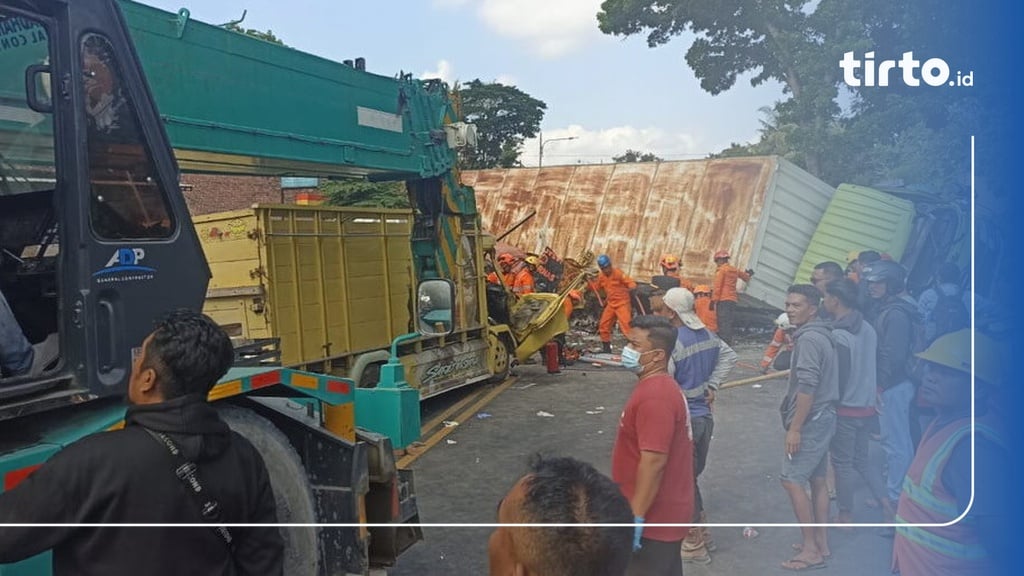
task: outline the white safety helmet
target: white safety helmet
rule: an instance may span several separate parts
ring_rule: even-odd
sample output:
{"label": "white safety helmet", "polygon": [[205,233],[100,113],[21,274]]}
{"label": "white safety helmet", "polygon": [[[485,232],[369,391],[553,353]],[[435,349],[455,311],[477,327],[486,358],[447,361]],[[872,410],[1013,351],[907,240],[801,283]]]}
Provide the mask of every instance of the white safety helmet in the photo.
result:
{"label": "white safety helmet", "polygon": [[783,312],[778,316],[774,322],[777,327],[783,330],[787,330],[792,328],[787,313]]}

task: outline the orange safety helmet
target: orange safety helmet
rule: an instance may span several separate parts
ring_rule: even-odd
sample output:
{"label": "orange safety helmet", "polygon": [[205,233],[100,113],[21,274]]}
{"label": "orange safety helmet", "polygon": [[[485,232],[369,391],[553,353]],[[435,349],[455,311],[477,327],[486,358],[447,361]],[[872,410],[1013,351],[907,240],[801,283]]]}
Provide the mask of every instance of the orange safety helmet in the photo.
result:
{"label": "orange safety helmet", "polygon": [[661,267],[667,270],[673,271],[678,270],[679,266],[679,260],[677,256],[669,254],[663,255],[659,263]]}
{"label": "orange safety helmet", "polygon": [[693,292],[695,295],[699,295],[704,294],[711,295],[712,291],[711,287],[707,285],[698,285],[694,288]]}
{"label": "orange safety helmet", "polygon": [[714,253],[713,260],[724,259],[730,259],[730,253],[726,250],[720,250]]}

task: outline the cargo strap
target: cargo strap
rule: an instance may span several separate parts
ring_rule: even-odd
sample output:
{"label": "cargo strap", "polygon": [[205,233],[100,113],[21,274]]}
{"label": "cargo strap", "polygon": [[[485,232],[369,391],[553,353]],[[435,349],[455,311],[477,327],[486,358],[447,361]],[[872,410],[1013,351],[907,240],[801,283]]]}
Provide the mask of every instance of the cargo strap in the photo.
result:
{"label": "cargo strap", "polygon": [[[186,490],[198,505],[200,514],[204,522],[213,524],[218,523],[221,518],[219,503],[207,493],[204,495],[203,486],[198,475],[197,467],[195,463],[185,459],[177,445],[170,437],[163,433],[144,428],[149,435],[160,444],[165,447],[171,456],[176,462],[175,475],[185,486]],[[229,551],[233,552],[233,539],[231,534],[225,526],[217,525],[212,527],[214,531],[227,546]]]}

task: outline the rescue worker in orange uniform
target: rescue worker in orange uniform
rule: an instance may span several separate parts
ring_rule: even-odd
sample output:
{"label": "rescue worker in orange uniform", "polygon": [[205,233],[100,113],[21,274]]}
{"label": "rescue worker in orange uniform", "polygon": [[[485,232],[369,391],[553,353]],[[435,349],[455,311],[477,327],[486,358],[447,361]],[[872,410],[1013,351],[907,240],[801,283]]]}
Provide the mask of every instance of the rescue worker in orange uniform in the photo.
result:
{"label": "rescue worker in orange uniform", "polygon": [[570,290],[567,295],[567,296],[563,301],[563,309],[567,318],[570,318],[577,304],[582,302],[582,294],[577,290]]}
{"label": "rescue worker in orange uniform", "polygon": [[[509,288],[512,288],[515,277],[512,271],[517,259],[509,253],[502,253],[497,257],[497,262],[504,285]],[[493,279],[489,274],[488,280],[497,283],[497,274],[494,273]]]}
{"label": "rescue worker in orange uniform", "polygon": [[749,283],[754,271],[749,269],[742,271],[728,263],[731,255],[725,250],[719,250],[712,256],[717,266],[712,294],[713,308],[717,314],[719,327],[719,336],[729,345],[733,345],[735,313],[738,300],[737,283],[739,278]]}
{"label": "rescue worker in orange uniform", "polygon": [[695,299],[694,304],[695,312],[698,317],[710,331],[717,333],[718,329],[717,315],[711,304],[712,302],[712,291],[709,285],[697,285],[693,290]]}
{"label": "rescue worker in orange uniform", "polygon": [[511,286],[513,293],[517,296],[521,296],[535,292],[535,288],[534,271],[539,263],[539,259],[535,256],[529,255],[522,260],[523,264],[515,274]]}
{"label": "rescue worker in orange uniform", "polygon": [[674,278],[678,280],[678,286],[693,292],[694,286],[692,282],[683,278],[680,271],[680,259],[676,256],[671,254],[667,254],[662,256],[659,264],[662,270],[662,275]]}
{"label": "rescue worker in orange uniform", "polygon": [[631,296],[630,291],[637,287],[636,282],[619,269],[613,267],[609,256],[603,254],[598,257],[597,262],[601,271],[595,280],[591,281],[590,286],[596,293],[600,290],[605,292],[604,309],[600,319],[598,332],[602,343],[602,350],[607,353],[611,353],[611,335],[616,319],[623,336],[628,335],[631,318]]}

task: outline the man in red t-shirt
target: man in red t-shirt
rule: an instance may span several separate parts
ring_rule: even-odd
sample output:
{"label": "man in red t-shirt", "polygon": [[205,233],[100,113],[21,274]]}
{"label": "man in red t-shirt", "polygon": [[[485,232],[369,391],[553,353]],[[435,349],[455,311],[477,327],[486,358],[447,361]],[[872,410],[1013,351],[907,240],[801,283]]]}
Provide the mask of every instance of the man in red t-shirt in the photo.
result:
{"label": "man in red t-shirt", "polygon": [[682,576],[681,544],[689,530],[685,527],[650,526],[650,524],[688,524],[693,516],[694,498],[693,452],[687,404],[681,389],[667,370],[669,358],[676,342],[676,331],[664,317],[642,316],[631,321],[628,337],[629,345],[622,350],[623,365],[638,374],[639,380],[622,413],[612,456],[612,477],[629,501],[635,517],[634,552],[627,576]]}

